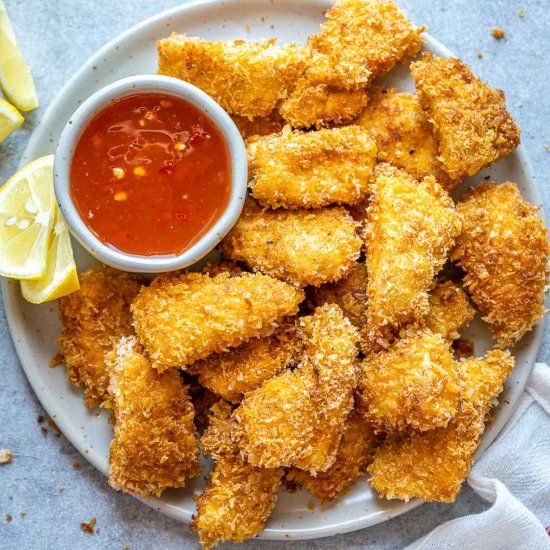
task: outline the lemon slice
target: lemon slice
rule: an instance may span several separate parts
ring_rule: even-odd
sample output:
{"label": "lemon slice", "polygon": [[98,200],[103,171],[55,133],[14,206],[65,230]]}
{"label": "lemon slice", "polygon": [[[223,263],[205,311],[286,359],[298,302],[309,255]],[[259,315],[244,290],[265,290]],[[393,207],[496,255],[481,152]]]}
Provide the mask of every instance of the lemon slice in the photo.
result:
{"label": "lemon slice", "polygon": [[13,131],[20,127],[24,120],[23,116],[18,112],[16,108],[0,97],[0,143],[6,139]]}
{"label": "lemon slice", "polygon": [[37,279],[43,276],[46,270],[46,259],[48,251],[49,237],[54,224],[55,212],[57,208],[53,188],[53,155],[39,158],[27,165],[10,178],[0,190],[0,276],[21,279]]}
{"label": "lemon slice", "polygon": [[25,111],[31,110],[38,107],[38,100],[36,90],[30,69],[23,56],[2,0],[0,0],[0,86],[8,99],[19,109]]}
{"label": "lemon slice", "polygon": [[46,264],[46,270],[43,277],[37,280],[21,281],[21,290],[24,298],[31,303],[41,303],[59,298],[80,289],[78,276],[71,245],[69,231],[58,209],[56,209],[56,219],[51,240],[48,249]]}

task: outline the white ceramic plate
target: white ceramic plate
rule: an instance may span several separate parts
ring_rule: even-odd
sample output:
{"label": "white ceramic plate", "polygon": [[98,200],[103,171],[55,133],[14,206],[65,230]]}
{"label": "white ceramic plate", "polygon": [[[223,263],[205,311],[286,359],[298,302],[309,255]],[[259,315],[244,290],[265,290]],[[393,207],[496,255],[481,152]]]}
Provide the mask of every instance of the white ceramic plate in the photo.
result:
{"label": "white ceramic plate", "polygon": [[[50,106],[30,140],[22,160],[22,164],[42,155],[53,153],[62,128],[79,104],[97,89],[117,79],[131,75],[156,71],[156,41],[175,30],[209,39],[254,39],[277,37],[282,41],[304,42],[308,35],[318,30],[330,1],[296,0],[205,0],[185,4],[148,19],[122,34],[96,53],[64,87]],[[105,414],[87,410],[83,402],[80,390],[67,383],[64,367],[49,368],[48,363],[57,351],[54,341],[60,329],[55,303],[34,306],[22,300],[18,282],[3,280],[2,285],[7,317],[18,354],[28,379],[44,407],[66,436],[85,458],[106,475],[108,471],[108,454],[112,431]],[[351,531],[378,523],[418,506],[419,502],[379,501],[364,478],[345,496],[326,509],[307,507],[313,497],[305,490],[290,494],[281,489],[277,506],[261,536],[268,539],[300,539],[315,538]],[[540,325],[523,340],[515,351],[517,362],[494,417],[484,436],[480,452],[493,440],[508,418],[524,387],[540,346],[542,330]],[[535,204],[542,203],[525,150],[521,146],[515,153],[477,176],[476,182],[488,175],[497,181],[517,181],[524,197]],[[160,499],[152,498],[145,503],[170,516],[188,523],[194,510],[192,494],[201,490],[204,479],[200,477],[181,490],[168,491]],[[482,323],[475,323],[469,331],[476,343],[476,354],[481,355],[492,344]],[[399,67],[385,80],[405,91],[414,90],[407,68]],[[84,271],[94,264],[94,260],[75,243],[74,247],[79,271]],[[426,49],[447,57],[451,52],[427,35]]]}

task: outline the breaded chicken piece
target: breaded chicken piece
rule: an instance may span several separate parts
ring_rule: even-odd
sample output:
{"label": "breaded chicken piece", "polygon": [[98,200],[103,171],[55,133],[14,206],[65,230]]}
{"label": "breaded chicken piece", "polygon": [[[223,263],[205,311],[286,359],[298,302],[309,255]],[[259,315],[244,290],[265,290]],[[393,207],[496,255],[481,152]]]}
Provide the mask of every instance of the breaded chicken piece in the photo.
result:
{"label": "breaded chicken piece", "polygon": [[314,82],[303,76],[298,81],[289,96],[279,108],[280,115],[294,128],[301,128],[306,129],[314,127],[318,129],[334,125],[349,123],[359,116],[367,104],[367,94],[364,89],[348,90],[336,88],[323,83]]}
{"label": "breaded chicken piece", "polygon": [[522,199],[517,186],[512,183],[484,183],[468,192],[457,208],[463,219],[463,230],[450,257],[465,270],[464,286],[491,327],[493,335],[502,346],[511,346],[543,318],[545,310],[544,299],[547,271],[547,260],[550,249],[547,238],[547,230],[542,221],[536,214],[538,208]]}
{"label": "breaded chicken piece", "polygon": [[438,150],[443,162],[443,168],[452,179],[460,179],[476,174],[480,169],[512,152],[520,144],[520,129],[506,108],[504,91],[492,89],[473,74],[468,66],[458,59],[446,59],[426,53],[421,61],[411,64],[412,74],[416,82],[417,94],[428,119],[432,125],[438,144]]}
{"label": "breaded chicken piece", "polygon": [[356,328],[361,329],[367,321],[367,269],[365,263],[356,263],[348,276],[335,283],[330,283],[314,288],[310,293],[308,302],[314,307],[321,306],[326,303],[335,303],[341,308],[346,316]]}
{"label": "breaded chicken piece", "polygon": [[287,95],[290,88],[305,68],[307,58],[303,48],[293,44],[277,47],[275,39],[256,43],[241,40],[213,42],[194,37],[174,33],[169,38],[158,41],[159,73],[187,81],[203,90],[219,103],[228,113],[249,118],[268,116]]}
{"label": "breaded chicken piece", "polygon": [[301,322],[304,332],[305,347],[302,363],[294,370],[289,370],[268,380],[259,388],[246,395],[234,414],[242,430],[241,451],[251,464],[266,467],[296,467],[314,474],[325,471],[334,463],[345,423],[353,405],[353,395],[357,382],[357,368],[356,364],[358,336],[354,328],[337,305],[329,304],[317,309],[312,316],[302,318]]}
{"label": "breaded chicken piece", "polygon": [[350,272],[359,256],[363,240],[356,233],[359,224],[355,222],[343,207],[303,210],[264,210],[251,200],[247,200],[240,218],[229,234],[221,243],[220,250],[225,256],[237,261],[243,261],[251,268],[300,286],[312,285],[317,286],[323,283],[339,280]]}
{"label": "breaded chicken piece", "polygon": [[336,0],[326,14],[327,21],[321,26],[320,33],[310,36],[307,43],[313,52],[314,58],[308,67],[306,74],[311,80],[345,89],[365,88],[373,79],[388,72],[400,61],[405,61],[413,57],[419,52],[422,42],[421,34],[425,27],[417,28],[407,20],[402,12],[393,1],[371,0]]}
{"label": "breaded chicken piece", "polygon": [[362,375],[359,385],[359,406],[367,422],[385,432],[399,431],[411,428],[422,431],[446,426],[457,411],[459,391],[459,376],[458,367],[453,358],[448,341],[442,336],[428,330],[418,331],[410,329],[387,350],[368,356],[362,363]]}
{"label": "breaded chicken piece", "polygon": [[264,136],[280,132],[285,124],[285,120],[275,110],[272,113],[265,117],[256,117],[251,120],[249,118],[235,115],[231,117],[235,123],[241,135],[245,141],[256,136]]}
{"label": "breaded chicken piece", "polygon": [[218,353],[237,346],[251,338],[271,334],[277,327],[277,323],[285,317],[296,314],[304,295],[302,291],[291,285],[265,275],[245,273],[238,275],[223,272],[214,277],[199,273],[167,274],[158,276],[149,287],[144,287],[131,306],[136,333],[155,369],[163,371],[171,367],[182,368],[213,353]]}
{"label": "breaded chicken piece", "polygon": [[302,132],[283,131],[278,137],[260,141],[255,146],[255,152],[250,157],[249,170],[253,179],[250,183],[251,194],[263,206],[291,209],[302,208],[317,208],[335,204],[354,204],[362,200],[368,192],[376,160],[376,145],[365,130],[357,126],[349,126],[341,128],[323,129],[318,131]]}
{"label": "breaded chicken piece", "polygon": [[431,331],[452,340],[459,338],[458,330],[467,327],[475,315],[475,311],[471,305],[465,292],[455,282],[448,280],[447,281],[441,280],[432,290],[429,297],[429,311],[423,322]]}
{"label": "breaded chicken piece", "polygon": [[463,362],[462,395],[458,413],[447,427],[421,433],[414,431],[406,433],[390,435],[376,451],[373,463],[367,468],[371,476],[371,484],[381,497],[389,499],[400,499],[406,501],[416,497],[428,501],[450,502],[454,501],[471,467],[473,455],[479,444],[480,438],[484,430],[484,422],[493,401],[502,391],[504,381],[511,371],[514,361],[508,352],[490,351],[485,359],[470,359]]}
{"label": "breaded chicken piece", "polygon": [[104,356],[122,336],[130,336],[133,332],[130,305],[142,286],[132,275],[104,267],[96,267],[80,275],[80,290],[58,299],[59,315],[63,326],[62,331],[56,342],[59,346],[61,355],[67,365],[67,378],[74,384],[83,388],[86,404],[91,408],[101,404],[108,396],[109,375],[105,363]]}
{"label": "breaded chicken piece", "polygon": [[354,123],[363,127],[375,138],[378,149],[378,162],[387,162],[404,170],[420,181],[427,176],[433,176],[443,188],[449,191],[455,187],[459,182],[450,178],[442,168],[442,164],[438,156],[437,143],[433,134],[433,130],[424,113],[417,96],[409,93],[402,93],[394,89],[389,89],[379,86],[374,86],[369,89],[369,100],[366,108]]}
{"label": "breaded chicken piece", "polygon": [[307,472],[294,468],[290,470],[285,479],[291,481],[296,481],[313,493],[325,506],[349,490],[356,479],[366,474],[367,468],[372,459],[380,438],[376,434],[374,428],[366,422],[358,411],[354,410],[348,418],[347,425],[339,445],[335,463],[325,472],[318,473],[316,477]]}
{"label": "breaded chicken piece", "polygon": [[223,540],[239,543],[248,538],[256,536],[263,528],[276,502],[276,493],[283,474],[282,468],[269,469],[252,466],[240,457],[231,435],[232,423],[230,418],[231,407],[221,401],[213,407],[209,426],[203,436],[202,441],[205,453],[215,456],[215,467],[209,478],[205,491],[195,499],[197,503],[197,510],[191,529],[198,531],[201,545],[207,550]]}
{"label": "breaded chicken piece", "polygon": [[388,164],[379,164],[375,172],[374,194],[369,209],[369,219],[365,231],[365,240],[368,252],[367,257],[369,314],[374,325],[398,325],[421,319],[428,311],[429,306],[428,293],[435,276],[446,261],[447,255],[461,229],[461,223],[451,198],[431,176],[419,183],[407,173]]}
{"label": "breaded chicken piece", "polygon": [[197,476],[201,473],[197,433],[194,423],[194,410],[185,385],[176,370],[160,373],[152,368],[135,336],[121,338],[118,344],[106,355],[110,378],[109,392],[112,396],[115,414],[114,438],[111,444],[110,457],[109,484],[115,489],[145,497],[151,494],[159,496],[167,487],[183,487],[186,478]]}
{"label": "breaded chicken piece", "polygon": [[200,383],[215,394],[230,402],[236,403],[242,400],[244,394],[258,387],[266,380],[279,373],[285,368],[296,366],[300,359],[303,346],[301,335],[296,322],[290,321],[282,324],[273,335],[261,338],[252,338],[239,346],[223,353],[209,355],[207,358],[197,361],[187,368],[190,373],[196,375]]}

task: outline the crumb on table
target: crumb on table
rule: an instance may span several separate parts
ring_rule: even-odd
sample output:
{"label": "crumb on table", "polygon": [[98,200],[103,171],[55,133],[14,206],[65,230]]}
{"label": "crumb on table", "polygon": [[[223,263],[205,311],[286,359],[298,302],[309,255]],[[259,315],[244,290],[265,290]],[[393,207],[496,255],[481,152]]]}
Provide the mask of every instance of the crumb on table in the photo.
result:
{"label": "crumb on table", "polygon": [[500,39],[504,38],[506,33],[505,32],[503,29],[497,28],[493,28],[491,31],[492,36],[496,38],[496,39]]}
{"label": "crumb on table", "polygon": [[80,525],[81,529],[85,532],[92,534],[94,534],[94,528],[96,521],[96,517],[92,517],[90,521],[86,523],[87,522],[81,522]]}
{"label": "crumb on table", "polygon": [[524,17],[525,15],[525,11],[524,9],[520,9],[517,14],[520,17]]}
{"label": "crumb on table", "polygon": [[0,464],[7,464],[12,463],[12,460],[13,456],[11,451],[3,449],[4,450],[0,450]]}

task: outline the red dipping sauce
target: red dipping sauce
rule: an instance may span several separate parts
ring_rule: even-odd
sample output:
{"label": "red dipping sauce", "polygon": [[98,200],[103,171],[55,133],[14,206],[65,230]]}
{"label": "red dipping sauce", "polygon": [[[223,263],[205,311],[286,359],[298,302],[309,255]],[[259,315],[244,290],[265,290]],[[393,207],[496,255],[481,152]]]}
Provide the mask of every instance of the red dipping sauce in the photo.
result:
{"label": "red dipping sauce", "polygon": [[231,190],[231,162],[227,146],[221,133],[214,123],[187,101],[167,94],[153,93],[136,93],[112,102],[94,117],[81,135],[75,148],[70,169],[70,191],[78,212],[91,231],[106,245],[124,252],[139,255],[178,255],[190,247],[206,233],[221,216],[228,204]]}

